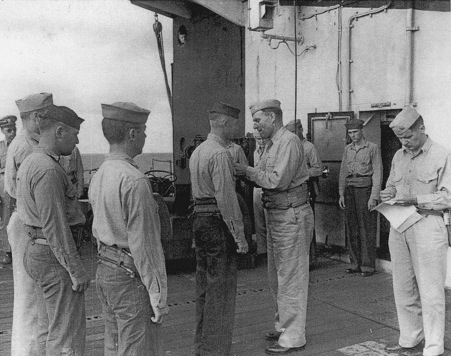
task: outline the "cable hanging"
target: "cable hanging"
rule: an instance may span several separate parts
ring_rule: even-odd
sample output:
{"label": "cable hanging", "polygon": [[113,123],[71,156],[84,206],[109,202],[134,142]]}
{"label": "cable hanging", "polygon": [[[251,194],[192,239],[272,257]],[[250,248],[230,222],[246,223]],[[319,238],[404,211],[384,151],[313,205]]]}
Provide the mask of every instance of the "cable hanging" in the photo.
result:
{"label": "cable hanging", "polygon": [[170,108],[171,110],[171,117],[173,121],[173,114],[172,97],[171,90],[169,84],[168,77],[166,69],[165,60],[163,41],[162,25],[158,20],[158,15],[159,14],[155,13],[155,21],[153,25],[153,28],[156,36],[159,54],[161,64],[164,76],[167,94],[168,99]]}

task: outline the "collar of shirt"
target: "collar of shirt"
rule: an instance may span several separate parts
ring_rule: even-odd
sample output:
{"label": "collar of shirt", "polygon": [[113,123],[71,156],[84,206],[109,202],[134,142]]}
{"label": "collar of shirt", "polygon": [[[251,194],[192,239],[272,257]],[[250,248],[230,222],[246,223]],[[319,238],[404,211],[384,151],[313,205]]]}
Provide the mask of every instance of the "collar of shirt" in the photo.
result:
{"label": "collar of shirt", "polygon": [[135,161],[128,155],[124,153],[110,153],[106,155],[105,160],[120,160],[128,162],[130,164],[136,168],[139,169],[139,168]]}
{"label": "collar of shirt", "polygon": [[362,148],[367,147],[369,146],[368,142],[364,137],[363,140],[363,144],[361,145],[357,145],[353,142],[352,141],[351,148],[354,149],[358,150]]}
{"label": "collar of shirt", "polygon": [[282,137],[283,134],[288,131],[285,127],[282,126],[276,133],[273,137],[273,138],[270,139],[268,143],[271,142],[271,144],[273,144]]}
{"label": "collar of shirt", "polygon": [[415,155],[410,151],[403,147],[403,152],[404,154],[408,154],[414,157],[418,156],[421,153],[426,153],[431,148],[432,144],[432,141],[428,136],[427,139],[424,144],[419,150],[417,154]]}
{"label": "collar of shirt", "polygon": [[226,148],[229,147],[226,145],[228,145],[226,141],[217,135],[212,133],[209,133],[207,137],[208,140],[210,140],[214,141],[218,143],[222,146]]}
{"label": "collar of shirt", "polygon": [[39,145],[33,148],[35,153],[40,153],[45,154],[49,156],[57,162],[59,162],[59,156],[57,155],[47,147],[39,146]]}

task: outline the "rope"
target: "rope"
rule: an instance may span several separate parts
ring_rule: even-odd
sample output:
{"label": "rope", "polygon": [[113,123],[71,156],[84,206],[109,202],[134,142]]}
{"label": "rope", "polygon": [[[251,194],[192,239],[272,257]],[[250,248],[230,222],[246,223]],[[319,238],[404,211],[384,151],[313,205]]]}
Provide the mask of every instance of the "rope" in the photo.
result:
{"label": "rope", "polygon": [[167,94],[169,104],[171,111],[171,115],[173,121],[173,116],[172,97],[171,90],[169,84],[168,77],[166,69],[165,60],[163,41],[162,25],[158,20],[158,15],[159,14],[155,13],[155,23],[153,24],[153,28],[156,36],[159,54],[161,64],[164,76]]}

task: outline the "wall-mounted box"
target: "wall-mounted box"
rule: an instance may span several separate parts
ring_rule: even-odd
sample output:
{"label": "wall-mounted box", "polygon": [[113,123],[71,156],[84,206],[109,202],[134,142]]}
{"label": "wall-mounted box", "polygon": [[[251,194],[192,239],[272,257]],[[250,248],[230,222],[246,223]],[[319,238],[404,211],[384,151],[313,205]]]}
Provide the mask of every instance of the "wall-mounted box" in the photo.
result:
{"label": "wall-mounted box", "polygon": [[249,30],[256,31],[264,31],[269,30],[273,28],[273,19],[275,11],[277,4],[277,0],[249,0]]}

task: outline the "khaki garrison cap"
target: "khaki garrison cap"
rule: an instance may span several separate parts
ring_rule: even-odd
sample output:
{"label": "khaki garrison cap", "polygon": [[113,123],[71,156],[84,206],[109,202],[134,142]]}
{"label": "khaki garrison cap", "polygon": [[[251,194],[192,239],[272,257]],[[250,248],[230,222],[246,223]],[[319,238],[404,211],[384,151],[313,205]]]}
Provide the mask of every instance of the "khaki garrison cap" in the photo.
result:
{"label": "khaki garrison cap", "polygon": [[53,97],[51,93],[40,93],[34,94],[21,99],[15,101],[20,113],[24,113],[38,110],[53,105]]}
{"label": "khaki garrison cap", "polygon": [[415,122],[420,116],[420,115],[414,108],[410,106],[406,106],[394,119],[389,126],[395,134],[400,135],[406,132]]}
{"label": "khaki garrison cap", "polygon": [[101,104],[103,117],[108,119],[133,123],[140,124],[145,124],[151,111],[142,108],[133,103],[129,102],[117,102],[112,104]]}
{"label": "khaki garrison cap", "polygon": [[286,129],[294,133],[295,129],[295,125],[296,126],[298,130],[299,129],[303,128],[302,125],[301,121],[299,119],[293,120],[292,120],[288,123],[285,126]]}
{"label": "khaki garrison cap", "polygon": [[4,128],[12,126],[15,126],[15,122],[17,121],[17,117],[13,115],[9,115],[0,119],[0,128]]}
{"label": "khaki garrison cap", "polygon": [[281,103],[279,100],[275,99],[271,99],[267,100],[261,101],[251,104],[249,107],[250,110],[252,115],[261,110],[271,108],[276,108],[280,109],[281,107]]}
{"label": "khaki garrison cap", "polygon": [[349,130],[363,129],[364,122],[362,120],[358,119],[353,119],[351,120],[345,124],[345,125],[348,131]]}
{"label": "khaki garrison cap", "polygon": [[67,107],[63,106],[57,106],[55,105],[49,108],[48,114],[51,118],[57,121],[65,124],[79,131],[81,124],[84,120],[77,115],[74,111]]}
{"label": "khaki garrison cap", "polygon": [[221,114],[237,119],[239,118],[240,110],[240,109],[234,107],[228,104],[227,104],[220,102],[216,102],[213,106],[209,113],[217,113]]}

